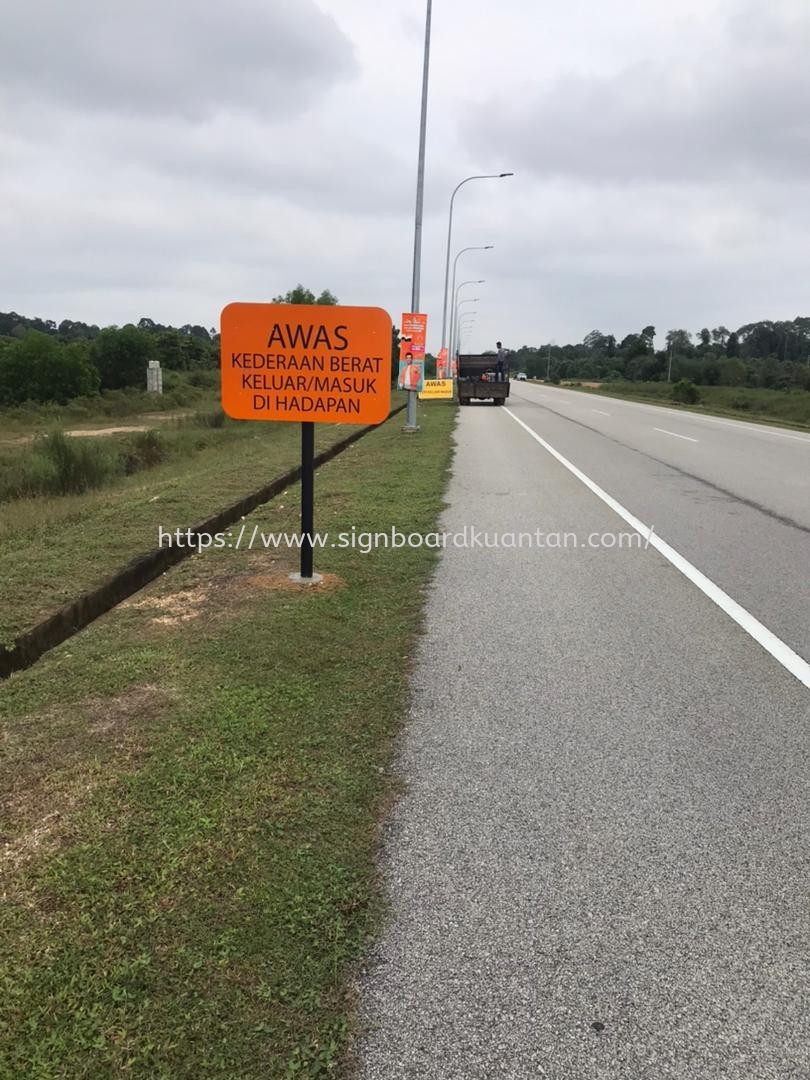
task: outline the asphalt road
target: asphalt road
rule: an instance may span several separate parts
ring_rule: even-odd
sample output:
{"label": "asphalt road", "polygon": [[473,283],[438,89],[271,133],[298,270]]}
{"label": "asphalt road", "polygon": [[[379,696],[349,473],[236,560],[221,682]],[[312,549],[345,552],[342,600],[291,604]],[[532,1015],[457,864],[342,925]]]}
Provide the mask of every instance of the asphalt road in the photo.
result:
{"label": "asphalt road", "polygon": [[810,661],[810,434],[745,423],[577,392],[515,383],[510,408],[570,459],[685,556],[802,656]]}
{"label": "asphalt road", "polygon": [[[567,392],[520,386],[506,408],[463,408],[445,529],[576,536],[577,547],[447,548],[436,575],[413,679],[413,704],[398,763],[407,785],[386,832],[383,867],[391,904],[390,918],[360,980],[359,1074],[367,1080],[492,1078],[749,1080],[810,1077],[810,859],[810,689],[756,638],[760,626],[802,664],[810,657],[807,574],[810,566],[810,440]],[[616,505],[636,516],[758,621],[745,629],[655,547],[590,547],[586,538],[630,532]]]}

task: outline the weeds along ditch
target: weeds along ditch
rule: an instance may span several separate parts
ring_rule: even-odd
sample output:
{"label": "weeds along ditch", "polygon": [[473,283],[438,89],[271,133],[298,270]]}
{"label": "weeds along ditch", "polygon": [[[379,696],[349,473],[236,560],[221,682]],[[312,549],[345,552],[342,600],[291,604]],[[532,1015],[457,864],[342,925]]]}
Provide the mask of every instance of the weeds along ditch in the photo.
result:
{"label": "weeds along ditch", "polygon": [[[172,566],[194,554],[194,545],[158,547],[137,556],[104,580],[69,602],[6,645],[0,640],[0,679],[31,666],[45,653],[78,632]],[[296,465],[279,474],[268,483],[240,497],[204,520],[188,527],[191,538],[200,533],[209,535],[221,531],[300,480],[302,466]],[[315,455],[314,463],[317,468],[333,459],[376,428],[376,426],[355,427]],[[223,424],[213,413],[196,418],[198,427],[222,428]],[[234,422],[234,431],[245,431],[257,426],[248,422]],[[405,409],[405,404],[396,404],[389,414],[388,421]],[[66,477],[73,464],[64,466]]]}
{"label": "weeds along ditch", "polygon": [[215,444],[229,442],[243,435],[240,425],[230,422],[219,408],[194,413],[188,417],[167,422],[161,429],[134,430],[131,434],[72,436],[59,429],[35,436],[29,444],[0,450],[0,502],[44,496],[80,494],[173,459],[185,457]]}

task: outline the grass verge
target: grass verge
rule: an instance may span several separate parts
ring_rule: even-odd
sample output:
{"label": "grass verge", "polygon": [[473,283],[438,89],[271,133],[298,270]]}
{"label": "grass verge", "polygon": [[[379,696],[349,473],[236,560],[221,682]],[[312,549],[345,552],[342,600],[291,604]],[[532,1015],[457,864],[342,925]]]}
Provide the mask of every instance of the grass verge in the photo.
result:
{"label": "grass verge", "polygon": [[129,431],[117,429],[97,437],[74,437],[59,429],[33,439],[30,443],[10,449],[0,449],[0,504],[17,500],[68,494],[79,494],[112,484],[122,477],[146,470],[168,460],[190,456],[210,446],[222,446],[244,436],[244,431],[238,423],[228,420],[220,409],[193,412],[160,428],[146,428]]}
{"label": "grass verge", "polygon": [[18,442],[28,436],[44,433],[55,428],[88,428],[108,425],[116,419],[136,423],[143,417],[158,419],[187,410],[212,408],[219,404],[219,371],[206,369],[193,372],[164,372],[164,393],[160,395],[134,389],[105,391],[96,395],[74,399],[65,405],[29,403],[0,409],[0,445]]}
{"label": "grass verge", "polygon": [[[371,552],[327,547],[315,556],[325,584],[300,591],[287,581],[296,561],[290,552],[222,551],[196,556],[4,685],[0,716],[5,754],[2,768],[3,906],[0,922],[0,1077],[54,1078],[286,1078],[335,1076],[352,1014],[344,975],[361,948],[375,909],[374,860],[379,813],[392,789],[387,772],[391,742],[403,715],[408,667],[434,553],[424,548]],[[455,407],[436,402],[421,412],[422,433],[405,441],[397,420],[377,430],[319,471],[316,481],[316,527],[430,532],[441,508]],[[250,516],[261,529],[295,531],[297,498],[293,492]],[[413,468],[413,438],[418,438],[419,468]]]}
{"label": "grass verge", "polygon": [[[240,496],[258,488],[300,461],[300,427],[296,424],[269,424],[257,422],[216,428],[180,429],[172,436],[177,444],[170,460],[84,494],[22,499],[0,506],[0,645],[9,645],[21,633],[140,554],[157,546],[159,528],[175,530],[203,519]],[[316,451],[329,447],[353,429],[347,425],[318,424],[316,434]]]}
{"label": "grass verge", "polygon": [[699,386],[700,404],[687,405],[671,400],[672,385],[664,383],[602,383],[600,387],[577,384],[565,387],[592,394],[636,400],[678,409],[806,430],[810,429],[810,392],[802,390],[786,391],[740,387]]}

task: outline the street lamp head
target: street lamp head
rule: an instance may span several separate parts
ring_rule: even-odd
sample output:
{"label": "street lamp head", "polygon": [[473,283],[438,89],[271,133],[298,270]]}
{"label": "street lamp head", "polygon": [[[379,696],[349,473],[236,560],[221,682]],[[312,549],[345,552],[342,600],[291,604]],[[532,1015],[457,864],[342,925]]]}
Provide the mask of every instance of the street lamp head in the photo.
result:
{"label": "street lamp head", "polygon": [[499,178],[503,178],[515,176],[514,172],[505,172],[500,174],[499,173]]}
{"label": "street lamp head", "polygon": [[494,248],[494,245],[488,245],[484,246],[483,250],[490,250]]}

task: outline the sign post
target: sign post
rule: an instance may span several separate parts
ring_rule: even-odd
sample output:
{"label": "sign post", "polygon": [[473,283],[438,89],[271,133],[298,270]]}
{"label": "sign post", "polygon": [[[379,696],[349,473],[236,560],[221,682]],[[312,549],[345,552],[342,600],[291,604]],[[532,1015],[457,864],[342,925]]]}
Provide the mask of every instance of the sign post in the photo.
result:
{"label": "sign post", "polygon": [[223,410],[232,419],[301,422],[301,523],[300,574],[297,580],[308,583],[318,580],[313,574],[314,492],[314,429],[317,422],[374,425],[384,422],[390,411],[389,369],[392,328],[390,316],[380,308],[366,307],[245,303],[229,303],[221,314],[221,393]]}
{"label": "sign post", "polygon": [[304,421],[301,425],[302,447],[301,476],[301,530],[302,536],[300,562],[300,576],[302,580],[313,579],[313,547],[312,536],[314,529],[314,422]]}

